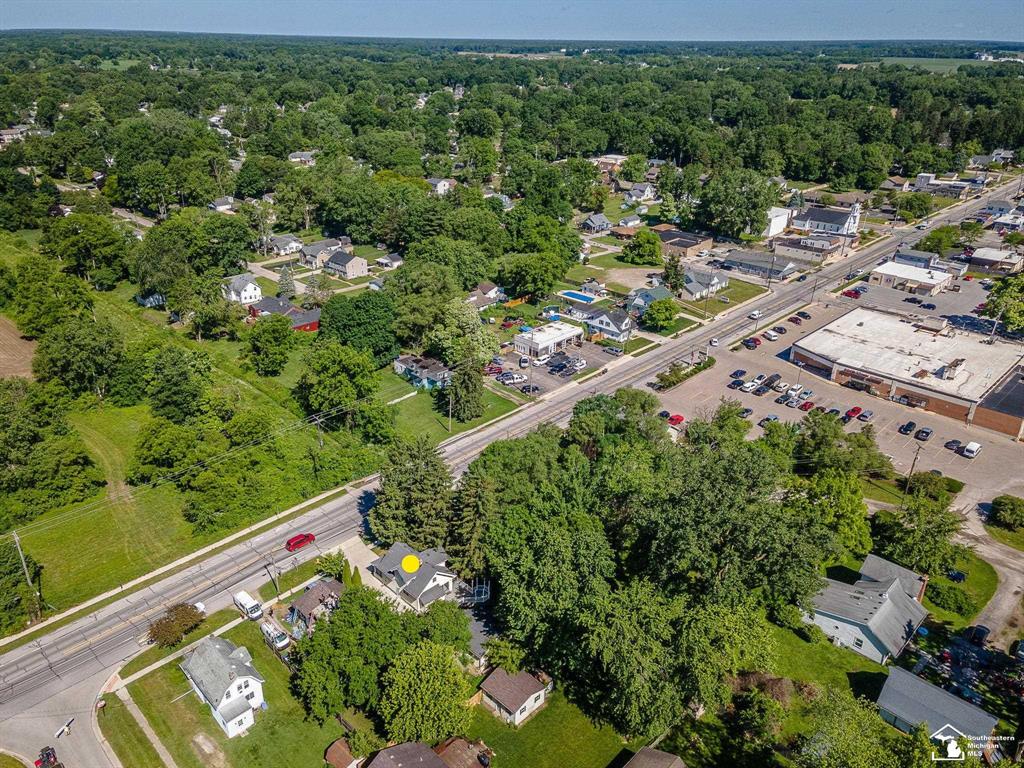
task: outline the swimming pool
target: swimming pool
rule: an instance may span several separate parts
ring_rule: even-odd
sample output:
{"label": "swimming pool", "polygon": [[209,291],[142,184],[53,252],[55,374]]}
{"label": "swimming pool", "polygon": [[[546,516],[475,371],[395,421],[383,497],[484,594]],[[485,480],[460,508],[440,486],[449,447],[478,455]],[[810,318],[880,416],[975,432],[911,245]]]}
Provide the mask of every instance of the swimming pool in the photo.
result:
{"label": "swimming pool", "polygon": [[559,295],[574,301],[587,304],[592,303],[597,300],[597,297],[577,291],[569,290],[564,290],[559,292]]}

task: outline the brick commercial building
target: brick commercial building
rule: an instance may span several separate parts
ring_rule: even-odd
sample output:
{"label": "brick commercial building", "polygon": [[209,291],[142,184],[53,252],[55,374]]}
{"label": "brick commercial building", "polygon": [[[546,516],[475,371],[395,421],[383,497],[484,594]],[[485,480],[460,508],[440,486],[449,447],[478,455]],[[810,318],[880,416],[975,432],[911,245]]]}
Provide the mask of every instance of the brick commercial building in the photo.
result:
{"label": "brick commercial building", "polygon": [[1024,369],[1020,347],[998,339],[988,345],[987,337],[945,327],[945,321],[915,322],[900,315],[858,308],[794,343],[790,350],[790,360],[823,372],[830,380],[868,393],[1006,434],[1020,440],[1024,434]]}
{"label": "brick commercial building", "polygon": [[713,239],[706,235],[680,230],[669,224],[660,224],[651,228],[658,236],[661,241],[663,255],[690,258],[696,257],[703,251],[710,250],[713,246]]}

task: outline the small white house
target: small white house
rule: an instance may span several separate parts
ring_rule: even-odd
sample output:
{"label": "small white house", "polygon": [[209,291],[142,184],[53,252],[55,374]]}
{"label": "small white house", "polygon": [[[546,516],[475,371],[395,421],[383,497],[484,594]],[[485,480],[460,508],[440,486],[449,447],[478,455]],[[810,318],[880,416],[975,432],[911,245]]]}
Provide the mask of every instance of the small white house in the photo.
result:
{"label": "small white house", "polygon": [[299,151],[290,153],[288,156],[289,161],[303,167],[313,167],[316,163],[316,158],[317,150],[311,151]]}
{"label": "small white house", "polygon": [[789,225],[793,212],[791,208],[772,206],[767,213],[768,221],[766,228],[762,231],[761,236],[767,239],[771,239],[784,232]]}
{"label": "small white house", "polygon": [[532,674],[524,670],[512,676],[499,666],[480,685],[483,702],[495,715],[508,724],[517,727],[545,705],[548,687]]}
{"label": "small white house", "polygon": [[599,334],[605,338],[622,343],[626,342],[632,337],[635,326],[633,319],[624,311],[617,309],[609,309],[595,312],[586,319],[585,323],[590,333],[595,335]]}
{"label": "small white house", "polygon": [[428,178],[427,181],[431,188],[432,193],[439,197],[447,194],[458,184],[454,179],[446,178]]}
{"label": "small white house", "polygon": [[253,274],[243,273],[226,279],[221,288],[223,297],[228,301],[247,306],[258,302],[263,298],[262,291]]}
{"label": "small white house", "polygon": [[254,724],[254,711],[264,706],[262,685],[264,680],[252,665],[252,657],[246,648],[219,637],[207,636],[194,649],[186,654],[180,666],[199,698],[208,705],[215,720],[230,739],[244,732]]}
{"label": "small white house", "polygon": [[454,600],[456,591],[462,584],[456,575],[447,566],[447,554],[441,549],[429,549],[418,552],[403,542],[396,542],[386,553],[369,564],[368,569],[391,591],[413,609],[419,612],[425,611],[436,600]]}
{"label": "small white house", "polygon": [[231,196],[223,196],[215,199],[210,203],[208,204],[208,208],[215,211],[226,213],[234,212],[237,208],[237,201]]}
{"label": "small white house", "polygon": [[275,255],[281,256],[299,252],[302,248],[303,244],[301,240],[291,233],[273,236],[269,239],[269,244]]}

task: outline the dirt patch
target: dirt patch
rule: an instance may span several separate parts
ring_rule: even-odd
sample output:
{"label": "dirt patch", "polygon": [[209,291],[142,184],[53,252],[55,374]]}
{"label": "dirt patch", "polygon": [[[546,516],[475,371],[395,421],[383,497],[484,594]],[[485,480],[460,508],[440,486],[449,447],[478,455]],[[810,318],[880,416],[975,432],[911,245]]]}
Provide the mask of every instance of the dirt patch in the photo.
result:
{"label": "dirt patch", "polygon": [[0,377],[32,377],[31,362],[36,346],[36,342],[23,339],[14,323],[8,317],[0,316]]}
{"label": "dirt patch", "polygon": [[209,736],[204,733],[197,733],[191,740],[193,750],[207,768],[228,768],[228,764],[227,757],[221,749]]}
{"label": "dirt patch", "polygon": [[620,268],[606,269],[604,277],[606,282],[612,282],[620,284],[632,289],[649,287],[647,273],[658,271],[656,267],[643,267],[639,268]]}

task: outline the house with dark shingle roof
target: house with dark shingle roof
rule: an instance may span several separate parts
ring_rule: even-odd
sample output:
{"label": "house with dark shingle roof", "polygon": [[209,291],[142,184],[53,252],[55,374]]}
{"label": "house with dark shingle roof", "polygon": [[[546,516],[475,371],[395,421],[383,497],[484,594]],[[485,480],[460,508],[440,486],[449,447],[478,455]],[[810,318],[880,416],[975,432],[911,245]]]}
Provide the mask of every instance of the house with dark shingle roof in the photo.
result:
{"label": "house with dark shingle roof", "polygon": [[713,295],[726,288],[729,283],[728,277],[717,273],[689,268],[685,268],[684,273],[684,282],[683,289],[690,299],[697,300]]}
{"label": "house with dark shingle roof", "polygon": [[344,279],[353,279],[368,276],[368,264],[364,258],[340,250],[331,254],[323,265],[324,271],[333,273]]}
{"label": "house with dark shingle roof", "polygon": [[262,686],[264,679],[252,665],[252,658],[245,646],[236,646],[228,640],[218,637],[208,636],[199,642],[193,650],[186,652],[183,662],[179,665],[202,702],[207,703],[215,720],[229,738],[239,735],[254,724],[254,710],[260,708],[264,702]]}
{"label": "house with dark shingle roof", "polygon": [[380,750],[366,764],[364,768],[448,768],[441,758],[426,744],[419,742],[407,742]]}
{"label": "house with dark shingle roof", "polygon": [[813,613],[804,619],[820,627],[835,644],[847,647],[877,663],[884,663],[886,659],[898,657],[929,614],[919,601],[924,589],[920,576],[884,559],[872,556],[866,563],[860,579],[852,584],[826,578],[825,585],[812,599]]}
{"label": "house with dark shingle roof", "polygon": [[[455,600],[457,591],[461,583],[456,574],[447,567],[447,555],[442,549],[429,549],[418,552],[403,542],[395,542],[385,554],[370,563],[368,567],[371,573],[379,579],[383,585],[416,611],[424,611],[437,600]],[[407,568],[409,562],[405,559],[410,555],[415,556],[415,567],[412,571]]]}
{"label": "house with dark shingle roof", "polygon": [[655,301],[674,298],[673,292],[669,289],[660,285],[655,287],[636,290],[630,293],[626,300],[625,307],[627,311],[634,313],[641,318],[648,306]]}
{"label": "house with dark shingle roof", "polygon": [[480,685],[483,696],[483,703],[498,717],[507,723],[517,727],[545,705],[548,687],[532,674],[526,671],[510,674],[500,667],[496,667]]}
{"label": "house with dark shingle roof", "polygon": [[310,631],[322,615],[329,614],[336,607],[338,600],[345,588],[343,584],[333,578],[323,578],[308,586],[302,594],[292,602],[289,608],[292,622],[302,622]]}
{"label": "house with dark shingle roof", "polygon": [[591,234],[597,234],[609,231],[612,226],[611,221],[602,213],[593,213],[584,220],[580,226],[581,229]]}
{"label": "house with dark shingle roof", "polygon": [[588,316],[584,322],[590,334],[604,337],[620,343],[628,341],[632,336],[635,326],[634,320],[624,311],[615,308],[597,310]]}
{"label": "house with dark shingle roof", "polygon": [[849,209],[832,208],[811,206],[794,214],[791,223],[793,229],[855,237],[858,233],[861,211],[860,203],[853,203]]}
{"label": "house with dark shingle roof", "polygon": [[351,239],[346,237],[336,239],[330,238],[314,242],[302,247],[299,252],[299,263],[314,269],[323,268],[328,259],[338,250],[352,251]]}
{"label": "house with dark shingle roof", "polygon": [[320,309],[314,308],[307,310],[292,304],[288,301],[279,297],[266,297],[249,306],[250,315],[256,319],[270,315],[282,315],[288,317],[292,324],[292,330],[299,331],[317,331],[319,327]]}
{"label": "house with dark shingle roof", "polygon": [[980,740],[991,735],[999,720],[980,708],[927,681],[900,667],[892,666],[877,701],[880,715],[884,720],[905,733],[912,733],[917,726],[922,724],[935,741],[942,741],[943,729],[952,728],[962,736],[974,737]]}
{"label": "house with dark shingle roof", "polygon": [[642,747],[622,768],[686,768],[685,764],[678,756],[656,749],[649,747]]}

